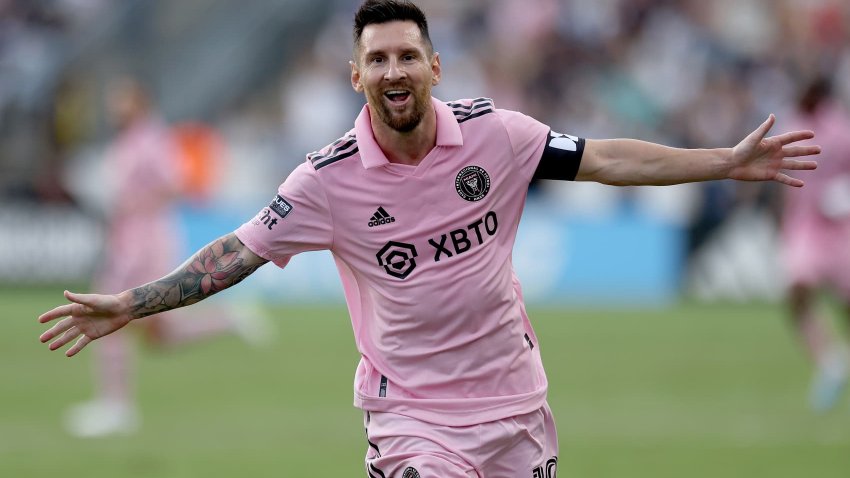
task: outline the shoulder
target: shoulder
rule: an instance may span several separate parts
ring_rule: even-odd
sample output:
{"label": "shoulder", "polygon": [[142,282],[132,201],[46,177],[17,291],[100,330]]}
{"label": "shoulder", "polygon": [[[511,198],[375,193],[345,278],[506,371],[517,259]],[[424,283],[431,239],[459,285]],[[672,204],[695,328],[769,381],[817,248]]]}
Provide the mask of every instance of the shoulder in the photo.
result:
{"label": "shoulder", "polygon": [[464,99],[447,102],[447,106],[451,109],[455,116],[455,118],[459,124],[489,114],[494,113],[496,110],[493,100],[485,97],[471,99]]}
{"label": "shoulder", "polygon": [[481,97],[473,99],[463,99],[447,102],[446,105],[450,108],[459,124],[478,118],[485,117],[491,121],[480,122],[480,121],[469,123],[482,126],[487,125],[500,127],[505,129],[509,129],[518,125],[524,125],[528,123],[539,123],[539,122],[521,112],[497,108],[491,98]]}
{"label": "shoulder", "polygon": [[355,134],[353,129],[343,136],[330,144],[319,150],[311,153],[307,155],[307,162],[311,164],[316,171],[341,161],[355,156],[359,151]]}

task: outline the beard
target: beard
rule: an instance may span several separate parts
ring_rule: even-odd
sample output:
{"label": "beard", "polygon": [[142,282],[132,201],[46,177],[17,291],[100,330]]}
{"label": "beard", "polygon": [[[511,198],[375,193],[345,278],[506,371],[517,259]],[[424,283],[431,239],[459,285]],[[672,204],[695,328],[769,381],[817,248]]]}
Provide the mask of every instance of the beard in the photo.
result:
{"label": "beard", "polygon": [[372,97],[372,101],[369,102],[373,110],[378,116],[380,120],[394,130],[403,133],[407,133],[414,130],[420,123],[427,111],[427,106],[431,96],[427,90],[420,91],[410,90],[411,94],[412,102],[404,111],[400,112],[394,109],[388,102],[387,98],[382,94],[376,98]]}

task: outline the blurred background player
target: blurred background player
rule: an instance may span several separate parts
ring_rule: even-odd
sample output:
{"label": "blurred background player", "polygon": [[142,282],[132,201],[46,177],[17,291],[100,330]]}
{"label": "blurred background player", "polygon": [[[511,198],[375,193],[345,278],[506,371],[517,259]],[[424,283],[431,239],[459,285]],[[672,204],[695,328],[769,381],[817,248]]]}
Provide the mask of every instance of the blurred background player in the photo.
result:
{"label": "blurred background player", "polygon": [[[116,135],[105,154],[108,182],[111,189],[104,259],[93,281],[93,288],[99,292],[119,292],[136,283],[153,279],[171,270],[178,262],[183,249],[183,237],[177,216],[176,206],[185,188],[186,168],[180,153],[181,149],[172,130],[156,111],[146,88],[134,77],[120,77],[108,85],[106,102],[109,115],[116,129]],[[133,351],[129,335],[122,331],[101,342],[95,352],[95,399],[73,407],[67,414],[68,431],[77,436],[88,437],[131,432],[139,425],[134,396]],[[237,321],[233,315],[219,308],[217,312],[208,308],[202,311],[203,317],[187,317],[184,312],[162,314],[153,320],[140,325],[146,342],[159,347],[167,347],[225,333],[237,332],[250,339],[263,334],[253,329],[260,325],[247,319]],[[200,268],[208,268],[211,264],[196,264]],[[245,317],[253,317],[253,313],[245,313]]]}
{"label": "blurred background player", "polygon": [[815,367],[815,374],[810,393],[810,402],[813,410],[824,411],[833,407],[846,387],[850,370],[850,358],[846,340],[833,339],[827,320],[821,316],[822,308],[817,296],[825,287],[839,296],[846,319],[850,309],[850,134],[850,116],[841,101],[833,95],[831,82],[822,76],[811,82],[803,89],[793,127],[811,128],[818,132],[818,140],[823,149],[819,168],[807,177],[806,188],[785,191],[785,203],[782,221],[782,239],[789,282],[789,304],[795,329]]}

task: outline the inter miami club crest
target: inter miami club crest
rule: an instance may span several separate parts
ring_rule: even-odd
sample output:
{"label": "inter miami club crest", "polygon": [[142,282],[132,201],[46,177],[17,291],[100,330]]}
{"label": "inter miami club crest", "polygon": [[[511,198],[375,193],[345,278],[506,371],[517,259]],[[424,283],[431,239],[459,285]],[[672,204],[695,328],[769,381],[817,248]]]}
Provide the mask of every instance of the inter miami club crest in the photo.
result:
{"label": "inter miami club crest", "polygon": [[475,202],[480,200],[485,197],[490,188],[490,178],[488,173],[482,168],[478,166],[467,166],[457,174],[455,183],[457,191],[460,197],[468,201]]}
{"label": "inter miami club crest", "polygon": [[402,478],[420,478],[420,475],[416,469],[412,467],[407,467],[404,471],[402,475]]}

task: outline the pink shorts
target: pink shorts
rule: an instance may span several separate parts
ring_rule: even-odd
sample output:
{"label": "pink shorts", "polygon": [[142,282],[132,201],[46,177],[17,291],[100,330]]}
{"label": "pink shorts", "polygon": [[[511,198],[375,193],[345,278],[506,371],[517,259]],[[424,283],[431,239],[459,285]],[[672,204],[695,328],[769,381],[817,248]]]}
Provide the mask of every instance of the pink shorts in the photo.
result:
{"label": "pink shorts", "polygon": [[819,286],[832,286],[844,299],[850,299],[850,237],[850,228],[847,223],[835,224],[811,220],[809,221],[797,221],[793,227],[786,226],[783,232],[783,249],[786,269],[790,285]]}
{"label": "pink shorts", "polygon": [[558,444],[553,416],[547,403],[539,410],[527,414],[472,426],[454,427],[436,425],[400,415],[382,412],[364,412],[368,447],[365,461],[368,478],[381,478],[556,478]]}

